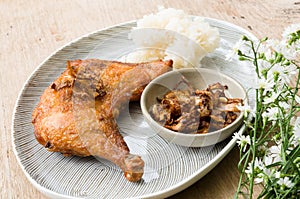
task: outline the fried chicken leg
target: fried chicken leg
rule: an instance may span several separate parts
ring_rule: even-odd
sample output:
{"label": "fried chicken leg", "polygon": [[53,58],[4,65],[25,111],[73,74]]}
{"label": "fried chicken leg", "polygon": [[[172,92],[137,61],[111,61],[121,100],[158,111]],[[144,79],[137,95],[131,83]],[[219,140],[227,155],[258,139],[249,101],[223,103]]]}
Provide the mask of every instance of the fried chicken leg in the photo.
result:
{"label": "fried chicken leg", "polygon": [[146,63],[135,64],[123,63],[119,62],[91,59],[89,60],[82,60],[68,61],[67,68],[43,93],[37,106],[34,110],[32,116],[32,122],[34,126],[34,133],[38,142],[44,146],[50,151],[56,152],[60,152],[66,155],[88,156],[92,155],[107,159],[119,166],[123,171],[126,178],[130,181],[136,181],[140,180],[143,174],[144,163],[140,156],[131,154],[128,147],[119,131],[116,121],[119,113],[129,100],[139,100],[141,94],[146,84],[156,77],[170,70],[172,66],[172,61],[158,61]]}

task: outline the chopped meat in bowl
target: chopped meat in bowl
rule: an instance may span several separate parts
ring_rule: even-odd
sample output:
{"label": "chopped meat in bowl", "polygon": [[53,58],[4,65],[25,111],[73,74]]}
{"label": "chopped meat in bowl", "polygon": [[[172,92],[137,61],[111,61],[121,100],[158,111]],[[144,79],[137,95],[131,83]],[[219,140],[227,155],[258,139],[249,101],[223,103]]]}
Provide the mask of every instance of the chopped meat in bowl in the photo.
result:
{"label": "chopped meat in bowl", "polygon": [[145,89],[142,95],[141,102],[141,107],[146,121],[155,132],[168,141],[180,145],[192,147],[199,147],[212,145],[222,141],[230,136],[236,130],[240,127],[243,121],[243,117],[236,105],[247,105],[247,97],[245,89],[237,82],[228,76],[210,69],[200,68],[190,68],[169,72],[162,75],[153,80]]}

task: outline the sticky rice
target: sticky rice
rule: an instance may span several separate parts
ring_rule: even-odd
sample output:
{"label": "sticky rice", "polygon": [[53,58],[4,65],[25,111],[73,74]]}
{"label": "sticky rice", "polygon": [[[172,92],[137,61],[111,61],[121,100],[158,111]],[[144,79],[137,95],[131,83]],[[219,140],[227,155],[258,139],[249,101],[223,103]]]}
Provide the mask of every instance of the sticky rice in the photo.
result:
{"label": "sticky rice", "polygon": [[174,62],[174,69],[190,67],[198,67],[201,59],[209,53],[215,50],[219,45],[220,38],[218,29],[210,26],[203,18],[189,15],[182,10],[178,10],[173,8],[159,8],[159,13],[147,15],[137,21],[137,25],[133,28],[129,34],[129,38],[134,42],[135,46],[134,51],[123,57],[123,61],[130,62],[138,62],[151,61],[159,59],[167,60],[171,58]]}

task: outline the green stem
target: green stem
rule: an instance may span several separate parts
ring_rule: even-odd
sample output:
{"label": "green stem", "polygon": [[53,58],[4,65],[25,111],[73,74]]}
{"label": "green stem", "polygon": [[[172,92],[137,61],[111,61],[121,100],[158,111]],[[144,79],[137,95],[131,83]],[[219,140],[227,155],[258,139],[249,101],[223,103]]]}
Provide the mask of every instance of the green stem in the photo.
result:
{"label": "green stem", "polygon": [[280,131],[281,137],[281,144],[282,142],[281,148],[281,150],[280,154],[281,152],[281,157],[284,164],[286,161],[286,156],[285,152],[287,148],[286,143],[287,143],[285,134],[286,134],[283,129],[283,127],[282,122],[279,122]]}
{"label": "green stem", "polygon": [[[253,173],[254,171],[255,162],[256,156],[256,137],[258,128],[259,114],[255,114],[255,118],[254,125],[253,133],[250,145],[252,153],[252,163],[251,165]],[[260,99],[261,95],[259,95],[259,92],[257,88],[256,90],[256,105],[257,103],[256,109],[256,113],[259,113],[262,100]],[[254,177],[254,173],[250,178],[250,198],[252,198],[253,194]]]}
{"label": "green stem", "polygon": [[285,173],[287,173],[289,168],[291,167],[289,166],[293,166],[299,177],[300,175],[299,167],[298,169],[297,167],[294,163],[293,161],[298,157],[300,157],[300,145],[298,145],[296,149],[292,151],[290,155],[289,154],[289,158],[285,165],[283,166],[282,171]]}
{"label": "green stem", "polygon": [[[273,125],[268,129],[267,130],[265,133],[261,133],[259,139],[258,137],[259,142],[258,145],[263,144],[262,142],[261,144],[261,139],[263,141],[267,139],[268,138],[270,134],[274,132],[273,130],[275,129],[275,125]],[[264,132],[265,129],[264,128],[262,132]]]}
{"label": "green stem", "polygon": [[[254,46],[254,42],[252,40],[251,42],[251,48],[254,55],[254,60],[253,61],[255,68],[256,73],[258,77],[259,78],[260,78],[258,65],[257,58],[257,52]],[[261,41],[259,44],[260,46]]]}
{"label": "green stem", "polygon": [[[241,174],[239,179],[238,188],[237,186],[237,191],[234,198],[237,199],[238,199],[238,196],[241,191],[241,187],[243,183],[243,179],[244,175],[242,174],[244,174],[248,164],[250,155],[251,154],[249,149],[246,153],[243,153],[243,148],[240,148],[240,160],[238,166],[239,169]],[[242,168],[241,167],[240,169],[241,165],[243,165]]]}

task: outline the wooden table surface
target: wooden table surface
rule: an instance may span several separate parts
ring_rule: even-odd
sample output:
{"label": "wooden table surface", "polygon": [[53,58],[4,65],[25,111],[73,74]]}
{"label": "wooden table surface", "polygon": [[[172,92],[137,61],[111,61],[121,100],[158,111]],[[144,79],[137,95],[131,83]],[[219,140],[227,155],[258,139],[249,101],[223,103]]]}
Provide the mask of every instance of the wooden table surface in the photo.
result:
{"label": "wooden table surface", "polygon": [[[274,38],[279,38],[284,27],[292,23],[300,22],[300,1],[286,0],[276,0],[272,1],[258,0],[148,0],[141,1],[133,0],[51,0],[1,0],[0,5],[0,59],[3,64],[0,67],[0,126],[1,136],[0,159],[1,164],[0,175],[0,198],[33,198],[37,199],[45,197],[29,183],[15,157],[12,147],[12,137],[11,129],[13,109],[18,95],[24,83],[37,66],[54,51],[63,45],[87,33],[112,25],[140,18],[144,15],[157,11],[157,6],[162,5],[185,10],[188,14],[210,17],[228,21],[244,28],[260,38],[267,35]],[[203,178],[187,189],[171,197],[176,198],[232,198],[237,186],[239,175],[236,165],[238,161],[238,151],[236,147],[223,159],[224,160]]]}

